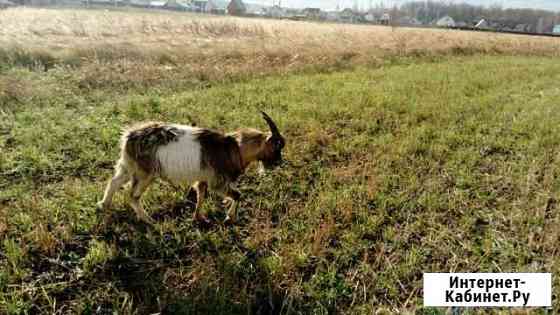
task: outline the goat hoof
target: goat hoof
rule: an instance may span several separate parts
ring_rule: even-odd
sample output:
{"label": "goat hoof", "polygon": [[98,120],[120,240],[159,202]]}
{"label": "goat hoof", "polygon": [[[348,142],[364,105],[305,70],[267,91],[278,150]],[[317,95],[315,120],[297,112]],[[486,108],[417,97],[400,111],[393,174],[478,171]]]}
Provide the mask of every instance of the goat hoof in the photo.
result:
{"label": "goat hoof", "polygon": [[233,225],[235,224],[235,220],[228,216],[227,216],[224,221],[224,225]]}
{"label": "goat hoof", "polygon": [[233,202],[233,199],[229,198],[226,198],[222,200],[222,206],[226,208],[229,208]]}
{"label": "goat hoof", "polygon": [[210,224],[210,220],[205,216],[200,214],[194,214],[193,217],[194,220],[198,222],[203,224],[208,225]]}

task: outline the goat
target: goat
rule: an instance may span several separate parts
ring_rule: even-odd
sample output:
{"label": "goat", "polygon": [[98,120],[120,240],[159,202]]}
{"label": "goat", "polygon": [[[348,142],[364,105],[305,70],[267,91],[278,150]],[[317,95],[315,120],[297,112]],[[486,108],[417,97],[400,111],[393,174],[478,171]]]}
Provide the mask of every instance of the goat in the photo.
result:
{"label": "goat", "polygon": [[174,185],[191,184],[191,188],[196,192],[196,204],[194,214],[196,220],[207,222],[207,218],[199,213],[199,209],[207,193],[209,187],[225,196],[223,204],[229,205],[225,222],[235,222],[237,203],[241,194],[231,186],[252,162],[259,161],[267,169],[271,169],[282,163],[282,150],[285,145],[285,140],[272,119],[266,113],[261,112],[271,131],[264,133],[255,129],[244,129],[225,134],[214,130],[183,125],[154,122],[144,123],[125,130],[121,139],[121,155],[115,167],[115,174],[106,187],[103,198],[97,205],[102,210],[110,208],[114,193],[127,182],[131,181],[130,204],[139,220],[152,224],[153,220],[146,212],[141,203],[141,197],[151,183],[158,177]]}

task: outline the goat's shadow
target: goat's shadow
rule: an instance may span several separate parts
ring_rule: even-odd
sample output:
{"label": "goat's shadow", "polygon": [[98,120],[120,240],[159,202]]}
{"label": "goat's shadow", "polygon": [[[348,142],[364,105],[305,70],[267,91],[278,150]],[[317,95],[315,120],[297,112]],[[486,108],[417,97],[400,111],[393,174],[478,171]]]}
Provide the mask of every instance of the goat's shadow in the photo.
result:
{"label": "goat's shadow", "polygon": [[[92,282],[115,282],[118,288],[130,294],[135,301],[141,301],[139,305],[141,313],[184,314],[217,314],[224,313],[233,314],[237,313],[270,314],[278,313],[282,301],[281,294],[272,294],[266,282],[268,278],[266,271],[258,271],[253,282],[264,289],[258,289],[253,301],[247,301],[247,305],[241,305],[235,301],[229,301],[220,292],[220,288],[207,288],[202,294],[204,303],[200,304],[200,295],[196,297],[182,294],[166,287],[165,278],[168,271],[180,267],[189,267],[193,262],[187,245],[184,249],[175,249],[173,257],[161,255],[159,249],[153,248],[154,242],[147,239],[147,234],[158,235],[160,243],[175,242],[172,234],[159,231],[155,227],[137,220],[131,209],[125,211],[115,211],[99,213],[100,224],[92,236],[115,246],[119,254],[94,273]],[[257,259],[262,256],[261,250],[251,250],[244,247],[245,233],[240,233],[247,221],[243,216],[234,226],[222,224],[225,217],[225,211],[213,211],[208,214],[211,224],[198,223],[192,219],[196,203],[196,192],[189,190],[183,199],[176,202],[173,206],[160,210],[151,217],[157,222],[168,220],[192,220],[192,227],[208,233],[216,232],[227,233],[227,243],[244,255],[243,263],[258,266]],[[109,303],[97,305],[97,309],[110,314],[115,306]],[[202,255],[218,257],[221,252],[211,249],[205,251]],[[146,256],[133,254],[140,248],[145,248]],[[225,270],[232,270],[238,267],[235,262],[230,261],[226,263],[232,265]],[[220,208],[220,202],[210,197],[215,203]]]}

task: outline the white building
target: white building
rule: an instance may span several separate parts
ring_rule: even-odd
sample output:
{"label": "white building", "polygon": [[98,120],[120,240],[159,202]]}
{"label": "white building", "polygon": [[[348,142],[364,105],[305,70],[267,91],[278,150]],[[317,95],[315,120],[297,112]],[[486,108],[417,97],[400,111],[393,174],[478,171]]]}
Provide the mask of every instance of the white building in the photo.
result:
{"label": "white building", "polygon": [[5,8],[12,7],[16,5],[12,2],[7,0],[0,0],[0,9]]}
{"label": "white building", "polygon": [[386,13],[384,13],[379,20],[379,23],[383,25],[389,25],[391,21],[391,17],[390,14]]}
{"label": "white building", "polygon": [[286,13],[284,9],[277,5],[275,5],[271,7],[265,9],[266,13],[265,12],[266,16],[276,18],[281,18],[286,16]]}
{"label": "white building", "polygon": [[377,22],[377,18],[375,14],[374,13],[370,11],[364,17],[365,21],[369,23],[375,23]]}
{"label": "white building", "polygon": [[436,25],[440,27],[455,27],[455,22],[453,18],[449,16],[444,16],[436,22]]}
{"label": "white building", "polygon": [[328,21],[338,21],[339,19],[339,12],[335,11],[327,11],[325,15],[325,19]]}

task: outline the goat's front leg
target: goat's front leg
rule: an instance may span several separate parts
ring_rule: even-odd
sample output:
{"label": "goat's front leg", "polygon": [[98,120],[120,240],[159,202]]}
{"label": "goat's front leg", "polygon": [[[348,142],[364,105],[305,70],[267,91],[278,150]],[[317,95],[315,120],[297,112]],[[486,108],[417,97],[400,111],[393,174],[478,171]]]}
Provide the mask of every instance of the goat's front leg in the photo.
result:
{"label": "goat's front leg", "polygon": [[240,192],[233,188],[229,185],[227,185],[224,193],[226,197],[224,198],[223,202],[224,206],[228,206],[229,205],[224,223],[235,223],[237,219],[237,204],[239,200],[241,195]]}

